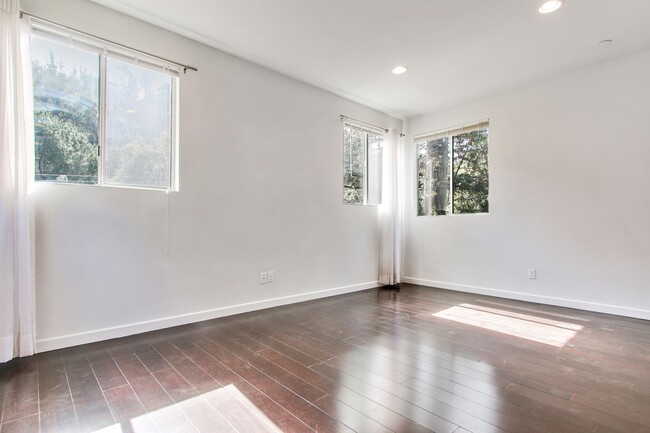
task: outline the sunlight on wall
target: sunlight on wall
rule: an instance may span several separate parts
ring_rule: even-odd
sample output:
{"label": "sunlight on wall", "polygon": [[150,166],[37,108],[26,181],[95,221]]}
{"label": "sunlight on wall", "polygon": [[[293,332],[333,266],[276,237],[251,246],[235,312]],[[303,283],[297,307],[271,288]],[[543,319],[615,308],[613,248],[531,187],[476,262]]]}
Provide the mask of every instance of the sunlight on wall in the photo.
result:
{"label": "sunlight on wall", "polygon": [[[282,433],[282,431],[259,409],[239,391],[235,385],[231,384],[221,388],[208,392],[160,409],[132,418],[126,422],[114,424],[96,431],[92,433],[139,433],[150,432],[152,427],[151,422],[156,421],[157,415],[169,415],[165,413],[180,409],[184,412],[188,419],[192,422],[192,413],[200,413],[205,410],[206,404],[210,404],[211,401],[217,401],[226,405],[233,404],[237,404],[252,418],[256,418],[256,424],[264,424],[264,433]],[[164,426],[157,425],[163,430]],[[129,424],[123,428],[123,424]]]}
{"label": "sunlight on wall", "polygon": [[584,327],[576,324],[525,314],[470,304],[461,304],[433,314],[433,316],[462,323],[505,334],[557,347],[563,347]]}

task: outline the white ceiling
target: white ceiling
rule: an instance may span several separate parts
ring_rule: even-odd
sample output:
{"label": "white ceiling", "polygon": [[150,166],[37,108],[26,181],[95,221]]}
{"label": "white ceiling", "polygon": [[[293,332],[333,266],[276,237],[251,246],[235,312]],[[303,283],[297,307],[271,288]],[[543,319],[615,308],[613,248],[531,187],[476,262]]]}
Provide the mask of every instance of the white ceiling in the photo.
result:
{"label": "white ceiling", "polygon": [[[183,0],[92,0],[101,4],[184,35],[269,68],[395,116],[405,118],[498,92],[634,52],[650,48],[650,0],[566,0],[564,7],[552,14],[542,15],[536,12],[542,0]],[[398,77],[389,72],[396,64],[408,65],[408,72]],[[600,46],[599,41],[612,38],[612,44]]]}

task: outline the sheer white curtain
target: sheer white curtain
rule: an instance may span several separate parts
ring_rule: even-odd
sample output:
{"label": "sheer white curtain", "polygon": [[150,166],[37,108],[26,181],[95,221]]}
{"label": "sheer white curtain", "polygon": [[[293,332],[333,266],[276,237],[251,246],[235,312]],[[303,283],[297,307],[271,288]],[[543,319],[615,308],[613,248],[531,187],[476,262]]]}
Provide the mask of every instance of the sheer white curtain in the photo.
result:
{"label": "sheer white curtain", "polygon": [[19,356],[26,356],[34,353],[34,271],[33,213],[28,192],[33,176],[33,122],[31,76],[28,33],[21,29],[18,0],[0,0],[0,218],[0,363]]}
{"label": "sheer white curtain", "polygon": [[382,203],[380,207],[380,256],[379,283],[387,285],[395,285],[401,282],[402,239],[402,190],[401,168],[402,160],[402,136],[392,127],[384,136],[382,184]]}

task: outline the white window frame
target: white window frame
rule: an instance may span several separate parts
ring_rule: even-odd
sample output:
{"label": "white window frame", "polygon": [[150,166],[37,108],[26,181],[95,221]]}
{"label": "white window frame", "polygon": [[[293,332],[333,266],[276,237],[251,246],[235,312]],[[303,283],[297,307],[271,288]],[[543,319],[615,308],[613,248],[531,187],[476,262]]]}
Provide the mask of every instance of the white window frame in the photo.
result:
{"label": "white window frame", "polygon": [[[369,187],[370,183],[368,157],[369,153],[369,144],[370,146],[369,134],[377,135],[381,137],[383,144],[384,136],[386,130],[377,127],[373,127],[362,122],[353,121],[346,118],[343,122],[343,131],[347,128],[351,128],[365,133],[365,143],[362,144],[363,148],[363,199],[362,203],[351,203],[343,201],[344,204],[348,205],[381,206],[381,192],[379,195],[379,201],[376,203],[369,201]],[[378,181],[380,192],[383,185],[383,167],[381,167],[381,177]],[[343,146],[345,152],[345,132],[343,135]]]}
{"label": "white window frame", "polygon": [[[458,216],[465,215],[489,215],[489,212],[455,213],[454,210],[453,167],[454,137],[458,135],[484,129],[489,131],[490,123],[489,118],[479,121],[422,134],[415,135],[413,138],[415,149],[415,188],[416,194],[415,207],[416,217],[423,217]],[[420,144],[436,140],[442,138],[449,138],[449,204],[450,212],[443,215],[439,215],[419,214],[419,194],[418,171],[418,163],[419,161],[418,148]],[[488,152],[490,147],[488,142]],[[489,166],[488,168],[488,178],[489,176]]]}
{"label": "white window frame", "polygon": [[[93,52],[99,55],[98,136],[97,177],[97,184],[92,185],[51,181],[36,181],[40,183],[45,183],[84,186],[171,191],[179,191],[179,83],[181,67],[153,56],[124,47],[74,30],[32,17],[28,17],[31,21],[32,36],[52,41],[54,43],[66,43],[73,48]],[[169,185],[163,187],[110,183],[106,178],[106,111],[107,61],[108,57],[156,72],[165,73],[171,77],[171,113]]]}

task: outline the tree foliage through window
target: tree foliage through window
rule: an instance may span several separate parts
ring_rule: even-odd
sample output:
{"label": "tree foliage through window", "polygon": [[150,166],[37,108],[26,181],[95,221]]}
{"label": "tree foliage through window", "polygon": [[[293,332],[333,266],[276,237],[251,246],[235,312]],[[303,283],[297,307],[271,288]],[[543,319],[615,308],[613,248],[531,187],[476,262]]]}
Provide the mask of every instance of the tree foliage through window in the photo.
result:
{"label": "tree foliage through window", "polygon": [[467,131],[459,131],[459,133],[438,134],[417,143],[418,197],[418,215],[438,215],[470,213],[487,213],[489,209],[488,199],[489,185],[488,160],[488,127],[482,127]]}
{"label": "tree foliage through window", "polygon": [[489,179],[488,174],[488,129],[483,129],[457,135],[453,137],[453,189],[453,213],[487,213],[489,209],[488,202]]}
{"label": "tree foliage through window", "polygon": [[[99,56],[93,53],[79,52],[74,58],[68,47],[61,47],[60,58],[56,58],[54,52],[49,50],[48,60],[34,59],[32,65],[34,96],[35,138],[35,180],[56,180],[76,183],[97,184],[98,108],[99,82]],[[35,38],[34,43],[36,49],[47,42]]]}
{"label": "tree foliage through window", "polygon": [[[165,188],[171,187],[171,175],[173,132],[173,77],[163,72],[105,57],[105,68],[101,71],[102,59],[99,54],[34,36],[32,43],[32,60],[35,125],[35,179],[72,183],[125,185]],[[100,100],[100,76],[105,73],[105,100]],[[106,108],[102,118],[99,108],[103,102]],[[100,130],[105,132],[100,138]]]}
{"label": "tree foliage through window", "polygon": [[345,204],[381,204],[383,159],[383,134],[345,124],[343,129],[344,155],[343,200]]}

